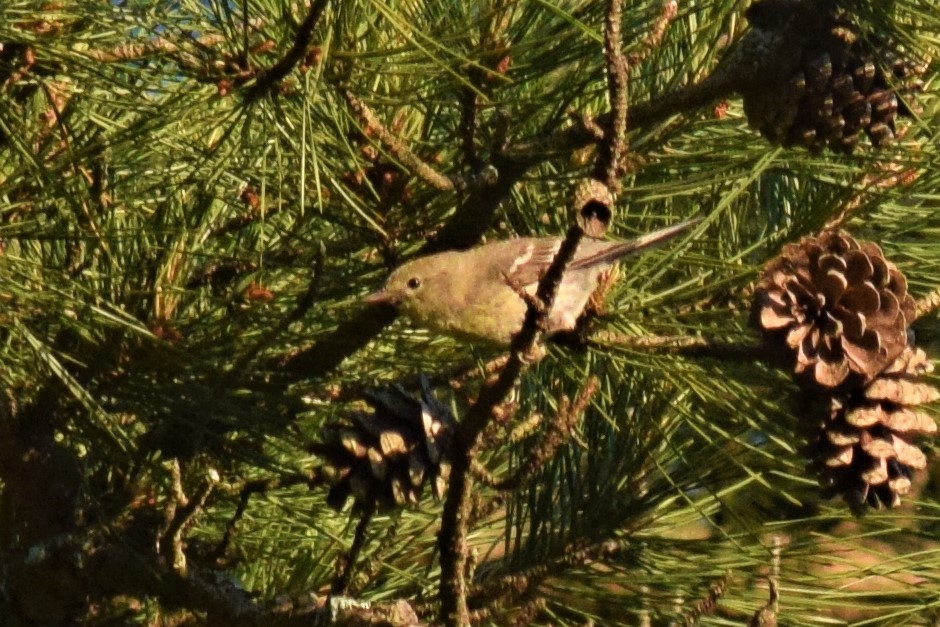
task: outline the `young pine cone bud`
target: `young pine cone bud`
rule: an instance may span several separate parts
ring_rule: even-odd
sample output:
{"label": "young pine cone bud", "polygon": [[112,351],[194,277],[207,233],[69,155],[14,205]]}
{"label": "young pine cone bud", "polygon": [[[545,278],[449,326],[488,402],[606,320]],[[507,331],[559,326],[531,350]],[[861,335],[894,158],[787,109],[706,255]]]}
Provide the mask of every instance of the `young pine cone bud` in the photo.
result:
{"label": "young pine cone bud", "polygon": [[321,441],[311,445],[312,451],[323,456],[335,472],[335,481],[327,496],[327,504],[336,509],[341,509],[350,495],[354,497],[356,508],[363,510],[374,507],[390,509],[417,504],[425,485],[430,484],[435,498],[441,498],[449,471],[447,456],[454,420],[450,412],[435,399],[426,380],[422,380],[421,398],[414,398],[398,386],[368,393],[366,400],[374,412],[353,412],[345,422],[327,425],[321,432]]}
{"label": "young pine cone bud", "polygon": [[845,232],[829,231],[785,246],[781,254],[767,264],[755,294],[753,323],[759,328],[768,349],[790,366],[803,384],[827,389],[857,386],[871,381],[894,361],[907,347],[907,328],[914,315],[915,303],[907,291],[907,281],[894,264],[886,260],[880,248],[872,242],[858,242]]}

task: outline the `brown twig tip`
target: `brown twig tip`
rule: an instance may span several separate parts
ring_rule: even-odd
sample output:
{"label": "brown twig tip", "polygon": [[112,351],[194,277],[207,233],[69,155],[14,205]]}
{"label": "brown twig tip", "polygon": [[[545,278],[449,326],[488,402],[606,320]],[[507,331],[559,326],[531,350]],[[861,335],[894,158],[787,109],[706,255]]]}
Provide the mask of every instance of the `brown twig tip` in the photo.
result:
{"label": "brown twig tip", "polygon": [[729,571],[722,576],[720,580],[713,585],[706,596],[697,602],[695,606],[685,616],[685,624],[690,626],[697,624],[699,619],[704,615],[711,614],[716,609],[718,601],[723,597],[730,582],[732,573]]}
{"label": "brown twig tip", "polygon": [[645,60],[654,49],[661,45],[668,27],[675,19],[678,13],[678,4],[676,0],[667,0],[662,6],[660,14],[657,18],[652,27],[640,46],[640,50],[627,56],[630,65],[634,66]]}
{"label": "brown twig tip", "polygon": [[410,172],[433,188],[442,191],[453,191],[456,187],[454,182],[451,178],[440,173],[410,150],[401,140],[393,135],[369,107],[349,90],[344,90],[343,95],[350,109],[363,125],[362,131],[365,135],[376,137],[395,159]]}

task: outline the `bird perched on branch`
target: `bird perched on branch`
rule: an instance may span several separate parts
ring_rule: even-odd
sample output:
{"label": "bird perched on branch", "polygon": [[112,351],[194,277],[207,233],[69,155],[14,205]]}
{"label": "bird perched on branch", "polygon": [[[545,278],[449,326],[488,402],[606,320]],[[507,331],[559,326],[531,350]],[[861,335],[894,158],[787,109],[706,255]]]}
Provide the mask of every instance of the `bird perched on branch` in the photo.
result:
{"label": "bird perched on branch", "polygon": [[[490,243],[465,251],[452,251],[426,256],[407,262],[393,271],[382,289],[366,297],[366,302],[392,304],[419,325],[455,336],[507,347],[523,324],[528,306],[520,291],[535,295],[539,280],[549,268],[562,243],[561,237],[520,238]],[[545,318],[543,329],[547,335],[573,330],[602,274],[621,259],[665,242],[683,233],[701,220],[686,221],[624,242],[614,242],[585,238],[580,243],[571,262],[567,265],[553,302]]]}

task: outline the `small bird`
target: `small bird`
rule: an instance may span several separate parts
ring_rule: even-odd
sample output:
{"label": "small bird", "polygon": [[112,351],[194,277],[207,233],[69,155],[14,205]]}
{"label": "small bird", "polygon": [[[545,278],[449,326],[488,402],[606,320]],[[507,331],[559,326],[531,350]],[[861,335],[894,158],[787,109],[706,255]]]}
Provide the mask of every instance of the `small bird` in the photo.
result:
{"label": "small bird", "polygon": [[[539,280],[549,268],[563,241],[557,237],[513,239],[485,244],[465,251],[451,251],[426,256],[407,262],[393,271],[382,289],[366,297],[365,302],[392,304],[419,325],[457,337],[506,347],[523,326],[527,305],[518,290],[535,294]],[[567,267],[543,326],[546,335],[573,330],[602,274],[622,258],[665,242],[683,233],[702,220],[693,219],[623,242],[614,242],[583,238]]]}

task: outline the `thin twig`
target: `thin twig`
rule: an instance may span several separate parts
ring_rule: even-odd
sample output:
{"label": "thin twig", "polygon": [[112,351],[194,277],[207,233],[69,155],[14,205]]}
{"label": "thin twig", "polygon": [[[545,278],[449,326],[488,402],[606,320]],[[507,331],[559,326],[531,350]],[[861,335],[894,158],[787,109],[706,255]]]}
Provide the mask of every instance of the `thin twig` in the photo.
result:
{"label": "thin twig", "polygon": [[299,28],[290,49],[271,67],[257,71],[255,75],[255,81],[246,92],[246,97],[250,100],[263,96],[274,90],[281,81],[304,59],[311,44],[314,30],[329,0],[313,0],[306,16]]}
{"label": "thin twig", "polygon": [[610,120],[605,139],[601,144],[594,174],[594,178],[604,182],[612,194],[616,195],[619,188],[620,169],[626,150],[627,114],[629,65],[622,51],[622,41],[620,25],[622,17],[622,0],[608,0],[608,7],[605,19],[604,53],[607,69],[608,95],[610,106]]}
{"label": "thin twig", "polygon": [[165,556],[174,571],[185,575],[187,567],[185,553],[183,549],[183,533],[185,528],[202,509],[210,493],[220,480],[220,476],[215,469],[209,468],[203,481],[192,498],[187,499],[182,490],[178,464],[174,464],[172,488],[173,492],[173,515],[168,525],[161,535],[161,542]]}
{"label": "thin twig", "polygon": [[440,621],[446,625],[469,625],[470,619],[467,597],[466,564],[469,550],[468,537],[468,524],[471,516],[473,480],[471,470],[480,435],[493,418],[494,408],[500,405],[516,384],[526,365],[525,357],[532,352],[539,338],[542,318],[550,310],[567,265],[572,259],[583,234],[579,226],[572,226],[546,273],[539,281],[536,295],[543,305],[541,316],[532,305],[527,308],[525,320],[519,333],[513,338],[510,357],[496,381],[484,386],[476,402],[468,411],[456,429],[452,445],[450,483],[443,509],[439,541],[441,575],[439,592],[440,604]]}
{"label": "thin twig", "polygon": [[538,472],[573,435],[574,430],[599,387],[599,378],[591,376],[581,390],[573,403],[565,397],[562,398],[555,419],[550,422],[547,430],[516,471],[508,477],[492,485],[495,489],[504,490],[513,490]]}
{"label": "thin twig", "polygon": [[[477,362],[460,364],[443,372],[430,374],[422,372],[406,375],[396,379],[396,384],[406,390],[412,390],[420,388],[422,380],[427,380],[431,387],[448,386],[454,391],[459,393],[469,387],[475,388],[478,381],[487,379],[497,374],[506,363],[509,356],[504,354],[492,359],[481,366]],[[360,399],[365,391],[374,388],[374,382],[355,381],[345,385],[336,384],[329,392],[330,401],[341,402],[346,402]],[[503,404],[507,415],[514,409],[510,404]]]}
{"label": "thin twig", "polygon": [[448,177],[438,172],[409,149],[385,127],[372,110],[349,90],[344,90],[343,94],[349,107],[362,122],[364,126],[363,132],[368,135],[374,135],[401,164],[416,176],[435,189],[442,191],[454,191],[454,182]]}
{"label": "thin twig", "polygon": [[916,301],[915,320],[934,312],[940,309],[940,287],[932,292]]}
{"label": "thin twig", "polygon": [[667,0],[663,5],[660,14],[640,46],[639,50],[627,56],[627,61],[630,67],[634,67],[644,61],[654,49],[661,45],[667,29],[671,22],[676,18],[678,11],[678,3],[674,0]]}
{"label": "thin twig", "polygon": [[499,479],[494,475],[481,463],[478,460],[474,459],[471,465],[471,472],[475,480],[476,481],[488,487],[495,488],[501,484],[502,480]]}
{"label": "thin twig", "polygon": [[715,611],[718,602],[725,594],[732,575],[731,571],[727,571],[709,590],[708,594],[704,598],[699,600],[692,609],[685,614],[684,621],[685,625],[689,626],[696,625],[701,617],[712,613]]}
{"label": "thin twig", "polygon": [[763,347],[755,341],[727,342],[699,336],[632,336],[606,331],[595,333],[590,339],[590,343],[599,346],[619,346],[624,348],[667,352],[692,357],[701,357],[740,362],[754,362],[763,360],[765,356]]}
{"label": "thin twig", "polygon": [[372,520],[375,510],[374,506],[363,509],[356,527],[352,544],[348,552],[341,560],[338,573],[331,585],[330,596],[343,595],[347,588],[358,557],[365,545],[368,527]]}
{"label": "thin twig", "polygon": [[895,188],[909,185],[918,179],[921,173],[915,168],[907,167],[903,164],[889,162],[876,164],[876,171],[869,170],[862,173],[855,187],[856,191],[841,205],[840,211],[826,222],[824,229],[837,229],[841,228],[864,207],[866,203],[874,199],[878,193]]}
{"label": "thin twig", "polygon": [[[147,39],[143,41],[127,42],[109,49],[90,49],[83,52],[84,56],[101,63],[109,63],[135,61],[161,54],[175,54],[181,51],[180,45],[164,37],[156,36],[151,39]],[[199,37],[197,41],[203,47],[213,47],[225,41],[224,35],[216,34]]]}

